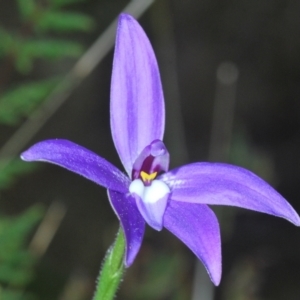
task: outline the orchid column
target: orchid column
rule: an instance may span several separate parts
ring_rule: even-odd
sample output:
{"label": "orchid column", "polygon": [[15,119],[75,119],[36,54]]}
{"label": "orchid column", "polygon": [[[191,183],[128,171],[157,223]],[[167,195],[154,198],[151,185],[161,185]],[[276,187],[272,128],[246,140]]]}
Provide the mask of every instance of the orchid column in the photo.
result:
{"label": "orchid column", "polygon": [[164,130],[165,116],[163,95],[159,72],[155,56],[149,41],[139,24],[130,15],[122,14],[119,19],[113,65],[111,88],[111,129],[114,143],[127,175],[118,169],[103,158],[88,150],[67,140],[46,140],[33,146],[22,154],[22,159],[28,161],[44,161],[56,164],[81,175],[107,189],[111,205],[120,223],[121,228],[113,248],[108,251],[96,294],[95,299],[112,299],[123,272],[123,267],[128,267],[134,262],[142,243],[146,223],[157,231],[166,228],[186,244],[204,265],[213,283],[219,285],[221,278],[221,245],[219,225],[216,216],[207,204],[235,206],[266,213],[284,218],[298,226],[300,225],[300,218],[289,203],[268,184],[251,172],[236,166],[218,163],[193,163],[169,171],[169,153],[162,141]]}

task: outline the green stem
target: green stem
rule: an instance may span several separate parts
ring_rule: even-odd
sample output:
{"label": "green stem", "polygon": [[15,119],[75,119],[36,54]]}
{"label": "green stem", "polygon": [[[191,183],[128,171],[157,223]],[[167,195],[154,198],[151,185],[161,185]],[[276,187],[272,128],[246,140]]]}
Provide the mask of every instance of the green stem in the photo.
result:
{"label": "green stem", "polygon": [[114,299],[115,294],[124,273],[124,265],[123,261],[125,250],[125,240],[123,231],[120,227],[116,239],[113,245],[108,249],[98,280],[96,291],[93,300],[109,300]]}

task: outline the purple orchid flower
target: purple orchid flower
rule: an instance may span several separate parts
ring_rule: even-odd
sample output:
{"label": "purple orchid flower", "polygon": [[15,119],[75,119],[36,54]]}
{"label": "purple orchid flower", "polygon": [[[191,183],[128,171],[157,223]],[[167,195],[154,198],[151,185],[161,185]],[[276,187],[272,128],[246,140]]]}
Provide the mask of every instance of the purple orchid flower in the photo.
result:
{"label": "purple orchid flower", "polygon": [[126,245],[124,263],[127,268],[132,264],[140,248],[146,224],[159,231],[164,227],[184,242],[204,264],[213,283],[218,286],[221,276],[221,246],[219,225],[215,213],[206,205],[230,205],[266,213],[284,218],[298,226],[300,225],[300,218],[288,202],[267,183],[249,171],[236,166],[220,163],[193,163],[168,171],[169,161],[169,154],[163,142],[165,115],[163,94],[157,62],[150,43],[142,28],[130,15],[122,14],[119,19],[114,56],[111,89],[111,105],[110,109],[111,129],[114,143],[128,176],[119,170],[103,158],[86,149],[67,140],[48,140],[36,144],[20,156],[26,161],[44,161],[56,164],[81,175],[107,189],[111,205],[119,219],[125,235]]}

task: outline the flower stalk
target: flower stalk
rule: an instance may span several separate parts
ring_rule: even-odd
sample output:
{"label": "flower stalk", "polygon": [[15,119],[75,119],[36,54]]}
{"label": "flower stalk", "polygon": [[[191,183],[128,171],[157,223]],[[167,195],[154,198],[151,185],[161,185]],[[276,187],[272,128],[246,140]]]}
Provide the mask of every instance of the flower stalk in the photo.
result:
{"label": "flower stalk", "polygon": [[123,231],[120,227],[116,239],[113,245],[109,248],[105,257],[103,265],[98,279],[96,291],[93,300],[109,300],[114,299],[114,297],[121,281],[122,277],[124,273],[124,265],[123,261],[125,249],[125,240]]}

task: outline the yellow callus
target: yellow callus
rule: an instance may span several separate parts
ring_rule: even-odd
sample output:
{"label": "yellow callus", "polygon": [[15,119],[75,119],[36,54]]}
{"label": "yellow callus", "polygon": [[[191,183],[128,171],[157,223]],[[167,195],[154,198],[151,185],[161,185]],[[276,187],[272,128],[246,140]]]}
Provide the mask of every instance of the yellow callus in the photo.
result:
{"label": "yellow callus", "polygon": [[149,174],[143,171],[141,171],[140,173],[141,179],[142,177],[143,182],[151,182],[154,178],[155,180],[155,178],[157,174],[157,172],[156,172]]}

